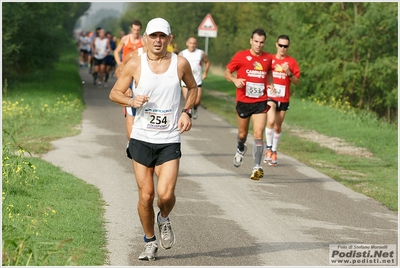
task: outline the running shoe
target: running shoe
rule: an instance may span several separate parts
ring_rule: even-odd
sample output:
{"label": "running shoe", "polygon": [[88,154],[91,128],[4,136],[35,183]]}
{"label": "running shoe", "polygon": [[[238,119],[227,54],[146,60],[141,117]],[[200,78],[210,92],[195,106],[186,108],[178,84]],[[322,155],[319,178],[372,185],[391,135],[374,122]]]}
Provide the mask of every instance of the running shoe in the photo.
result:
{"label": "running shoe", "polygon": [[156,241],[150,241],[152,242],[147,242],[144,247],[145,247],[145,249],[139,256],[139,260],[142,260],[153,261],[156,259],[157,255],[158,248],[157,243]]}
{"label": "running shoe", "polygon": [[197,119],[198,117],[198,113],[197,108],[194,108],[193,111],[193,116],[192,114],[193,119]]}
{"label": "running shoe", "polygon": [[105,88],[109,85],[105,82],[104,84],[103,84],[104,89]]}
{"label": "running shoe", "polygon": [[249,177],[253,180],[258,180],[264,176],[264,173],[262,167],[258,165],[254,166],[251,177]]}
{"label": "running shoe", "polygon": [[102,82],[100,81],[97,82],[98,87],[101,87],[102,86]]}
{"label": "running shoe", "polygon": [[263,163],[270,163],[271,159],[272,160],[271,156],[272,158],[272,150],[269,148],[267,148],[265,153],[265,157],[264,158]]}
{"label": "running shoe", "polygon": [[163,249],[170,249],[175,243],[175,237],[171,227],[171,223],[169,219],[169,218],[164,222],[159,222],[158,219],[159,212],[157,216],[157,222],[159,230],[160,236],[160,244]]}
{"label": "running shoe", "polygon": [[271,162],[270,160],[269,165],[274,166],[276,166],[278,164],[277,159],[277,152],[275,151],[273,151],[271,157]]}
{"label": "running shoe", "polygon": [[238,167],[242,164],[244,155],[246,153],[247,149],[247,145],[245,143],[244,148],[244,149],[245,150],[241,151],[237,148],[237,150],[234,157],[233,161],[233,165],[236,167]]}

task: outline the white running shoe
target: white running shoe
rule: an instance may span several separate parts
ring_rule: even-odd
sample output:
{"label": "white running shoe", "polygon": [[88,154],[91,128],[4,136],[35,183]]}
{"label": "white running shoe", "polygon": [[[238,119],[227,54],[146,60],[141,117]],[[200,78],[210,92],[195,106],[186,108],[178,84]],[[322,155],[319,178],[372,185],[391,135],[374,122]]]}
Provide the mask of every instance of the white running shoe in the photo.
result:
{"label": "white running shoe", "polygon": [[150,241],[152,242],[147,242],[145,245],[145,249],[139,256],[139,260],[155,261],[153,260],[155,260],[157,256],[158,246],[156,241]]}
{"label": "white running shoe", "polygon": [[236,167],[238,167],[242,164],[244,155],[246,153],[247,149],[247,145],[245,143],[244,148],[244,149],[245,150],[241,151],[237,148],[237,150],[234,157],[233,161],[233,165]]}
{"label": "white running shoe", "polygon": [[[159,229],[160,237],[160,244],[163,249],[170,249],[175,243],[175,237],[171,227],[171,223],[169,219],[169,217],[167,221],[163,222],[159,222],[158,219],[158,214],[157,217],[157,224]],[[161,212],[157,213],[160,214],[160,213]]]}

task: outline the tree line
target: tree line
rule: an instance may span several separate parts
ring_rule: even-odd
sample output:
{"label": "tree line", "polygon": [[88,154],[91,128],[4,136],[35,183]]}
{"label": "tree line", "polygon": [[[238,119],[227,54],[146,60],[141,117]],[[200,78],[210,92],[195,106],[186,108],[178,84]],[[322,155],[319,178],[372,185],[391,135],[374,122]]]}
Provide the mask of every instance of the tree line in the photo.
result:
{"label": "tree line", "polygon": [[65,44],[71,42],[76,21],[90,8],[91,3],[45,2],[41,3],[37,2],[4,2],[2,5],[2,62],[3,66],[2,71],[3,79],[11,78],[21,75],[32,73],[50,66],[59,59]]}
{"label": "tree line", "polygon": [[[111,18],[107,22],[108,28],[129,32],[129,26],[133,20],[138,19],[142,22],[144,28],[149,20],[155,17],[162,17],[169,21],[177,43],[180,49],[184,49],[186,39],[191,36],[197,37],[199,25],[207,13],[211,14],[218,28],[218,37],[209,39],[208,55],[214,66],[224,67],[237,51],[249,48],[250,33],[255,29],[261,27],[268,33],[264,50],[270,53],[276,53],[275,43],[278,36],[284,33],[290,37],[291,45],[288,54],[297,59],[302,72],[300,85],[292,87],[293,94],[303,98],[309,98],[330,104],[346,103],[357,109],[375,112],[378,116],[397,123],[398,97],[398,2],[332,2],[280,3],[258,2],[126,2],[124,12],[119,19]],[[15,2],[2,3],[3,79],[12,75],[30,72],[50,65],[57,60],[62,50],[63,44],[71,39],[74,26],[81,15],[90,8],[90,3],[45,2],[41,3]],[[198,47],[204,50],[205,38],[198,37]]]}
{"label": "tree line", "polygon": [[[209,38],[208,55],[213,65],[224,67],[236,52],[243,49],[248,49],[251,32],[259,26],[268,34],[264,50],[270,53],[276,53],[275,44],[279,35],[286,34],[291,40],[288,54],[296,58],[301,69],[301,83],[293,88],[292,93],[302,98],[310,98],[331,104],[346,103],[359,110],[372,111],[391,122],[397,122],[398,102],[398,3],[394,2],[333,2],[302,3],[236,2],[197,3],[187,2],[140,3],[132,2],[127,4],[119,23],[121,28],[126,28],[135,19],[141,20],[144,26],[153,17],[162,17],[169,21],[180,49],[184,49],[186,39],[191,36],[197,37],[199,26],[206,14],[211,14],[218,28],[217,38]],[[205,38],[198,37],[198,48],[204,49]]]}

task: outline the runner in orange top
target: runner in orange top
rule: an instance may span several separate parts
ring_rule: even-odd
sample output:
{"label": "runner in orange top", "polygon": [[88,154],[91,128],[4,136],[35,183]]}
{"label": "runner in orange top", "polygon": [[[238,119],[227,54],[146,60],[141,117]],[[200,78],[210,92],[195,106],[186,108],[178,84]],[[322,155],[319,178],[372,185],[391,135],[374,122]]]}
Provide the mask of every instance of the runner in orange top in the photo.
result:
{"label": "runner in orange top", "polygon": [[[118,65],[120,65],[122,61],[129,53],[133,51],[137,51],[140,48],[144,46],[142,36],[140,36],[140,32],[142,28],[142,25],[140,21],[136,20],[131,24],[131,33],[126,35],[122,38],[114,52],[114,57],[117,64]],[[121,52],[122,48],[123,50],[123,55],[122,60],[121,60],[119,56]]]}
{"label": "runner in orange top", "polygon": [[[118,67],[122,64],[123,68],[123,62],[125,58],[131,58],[135,56],[139,55],[139,49],[144,47],[143,37],[139,34],[142,28],[142,23],[138,20],[134,20],[131,25],[131,33],[126,35],[122,37],[119,43],[114,51],[114,58],[116,63]],[[134,120],[136,113],[136,109],[132,107],[124,107],[123,110],[125,116],[126,128],[126,136],[128,140],[130,139],[133,123],[134,125]],[[131,88],[127,88],[126,94],[132,96]],[[120,69],[122,68],[118,68],[117,67],[116,73],[122,70]],[[129,159],[130,157],[128,150],[127,152]],[[120,56],[122,50],[122,60]]]}

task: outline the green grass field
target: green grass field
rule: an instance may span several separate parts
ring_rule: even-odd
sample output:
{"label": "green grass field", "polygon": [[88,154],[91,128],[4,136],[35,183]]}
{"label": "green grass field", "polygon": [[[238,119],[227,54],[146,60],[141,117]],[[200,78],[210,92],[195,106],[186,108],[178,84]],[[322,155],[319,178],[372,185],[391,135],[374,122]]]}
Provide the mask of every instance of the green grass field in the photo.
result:
{"label": "green grass field", "polygon": [[77,53],[72,45],[54,68],[29,76],[25,76],[19,81],[3,81],[2,120],[2,142],[3,146],[2,163],[2,235],[3,254],[2,264],[8,266],[54,266],[76,265],[95,266],[104,265],[106,256],[106,235],[103,214],[104,203],[98,189],[42,160],[29,154],[40,154],[48,151],[51,147],[51,141],[59,138],[78,134],[76,127],[81,121],[84,107],[82,86],[76,61]]}
{"label": "green grass field", "polygon": [[[394,211],[398,211],[398,133],[397,126],[380,121],[368,113],[357,113],[353,110],[337,104],[330,106],[309,100],[303,100],[292,96],[290,103],[290,109],[286,115],[278,151],[290,156],[311,167],[333,178],[351,189],[375,199]],[[236,92],[233,83],[228,82],[221,76],[210,74],[203,84],[202,106],[226,119],[231,124],[237,127],[237,122],[235,110],[235,96]],[[355,155],[344,155],[322,146],[318,143],[300,138],[285,127],[285,122],[288,126],[300,128],[304,131],[313,130],[326,136],[339,138],[354,146],[364,148],[373,153],[373,158],[362,157]],[[224,93],[216,95],[215,91]]]}

